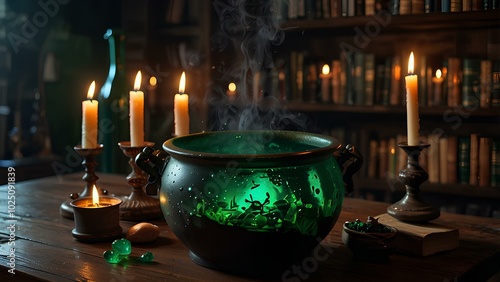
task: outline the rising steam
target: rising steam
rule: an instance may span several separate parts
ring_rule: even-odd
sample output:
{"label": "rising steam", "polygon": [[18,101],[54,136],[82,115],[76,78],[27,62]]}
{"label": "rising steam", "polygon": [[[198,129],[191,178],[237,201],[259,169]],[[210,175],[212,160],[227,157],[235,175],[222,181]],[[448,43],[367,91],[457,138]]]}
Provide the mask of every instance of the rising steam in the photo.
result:
{"label": "rising steam", "polygon": [[[213,107],[212,115],[218,122],[213,130],[239,129],[283,129],[304,131],[310,126],[306,117],[289,113],[282,106],[276,91],[271,82],[281,66],[277,64],[273,55],[272,46],[277,46],[283,43],[285,36],[279,24],[278,6],[283,4],[284,0],[269,1],[265,0],[232,0],[223,1],[217,0],[212,4],[219,18],[220,28],[212,37],[213,52],[228,53],[233,55],[222,60],[215,68],[215,79],[223,84],[219,87],[214,89],[215,94],[210,103]],[[239,95],[236,103],[228,103],[225,92],[228,82],[237,82]]]}

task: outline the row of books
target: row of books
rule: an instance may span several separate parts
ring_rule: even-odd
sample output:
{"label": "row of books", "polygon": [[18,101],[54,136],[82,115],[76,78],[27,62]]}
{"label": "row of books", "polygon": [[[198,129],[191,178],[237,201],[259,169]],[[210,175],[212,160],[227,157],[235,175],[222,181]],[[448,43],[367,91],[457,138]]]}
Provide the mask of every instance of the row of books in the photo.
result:
{"label": "row of books", "polygon": [[382,11],[387,11],[394,15],[416,14],[420,14],[424,13],[476,11],[500,9],[500,0],[298,0],[280,1],[278,0],[276,4],[280,6],[277,9],[280,13],[279,17],[283,19],[324,19],[340,17],[365,16],[373,15]]}
{"label": "row of books", "polygon": [[[477,134],[472,134],[469,136],[453,136],[441,137],[437,135],[429,135],[424,140],[431,145],[430,147],[422,151],[419,160],[419,165],[429,174],[428,183],[453,184],[464,184],[483,187],[500,187],[500,140],[489,137],[484,137]],[[384,179],[393,178],[398,175],[399,171],[406,166],[407,160],[407,154],[397,147],[397,143],[404,141],[404,136],[398,135],[397,137],[386,139],[377,140],[373,139],[369,141],[369,150],[367,162],[367,169],[366,176],[373,179],[380,178]]]}
{"label": "row of books", "polygon": [[[387,57],[379,57],[371,53],[352,53],[342,52],[339,59],[335,59],[330,62],[307,61],[305,52],[299,51],[291,51],[289,59],[289,63],[285,64],[286,98],[292,102],[330,102],[343,105],[401,105],[405,103],[405,90],[406,61],[399,56]],[[468,107],[481,107],[500,106],[500,61],[450,57],[443,61],[440,68],[431,66],[430,60],[424,56],[416,56],[417,65],[415,72],[418,76],[419,102],[421,106],[447,106],[454,107],[460,105]],[[322,71],[325,64],[332,70],[326,73]]]}

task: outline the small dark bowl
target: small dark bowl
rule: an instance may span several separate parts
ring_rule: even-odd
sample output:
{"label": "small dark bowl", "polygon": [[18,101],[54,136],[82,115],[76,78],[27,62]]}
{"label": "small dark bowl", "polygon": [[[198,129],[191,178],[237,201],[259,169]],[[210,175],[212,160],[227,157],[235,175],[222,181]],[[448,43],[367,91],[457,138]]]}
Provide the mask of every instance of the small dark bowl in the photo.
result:
{"label": "small dark bowl", "polygon": [[396,250],[397,244],[397,237],[398,231],[396,228],[385,225],[392,231],[387,233],[373,232],[362,232],[356,231],[347,227],[347,223],[344,222],[342,234],[342,241],[353,253],[353,259],[360,261],[377,262],[386,262],[389,260],[389,256]]}

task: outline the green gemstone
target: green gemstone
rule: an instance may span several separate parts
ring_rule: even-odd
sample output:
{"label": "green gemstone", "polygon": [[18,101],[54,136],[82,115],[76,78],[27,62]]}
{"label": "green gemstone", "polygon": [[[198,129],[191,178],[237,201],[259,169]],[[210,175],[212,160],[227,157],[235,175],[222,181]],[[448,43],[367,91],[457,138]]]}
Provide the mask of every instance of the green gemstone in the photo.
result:
{"label": "green gemstone", "polygon": [[103,256],[106,261],[107,262],[112,264],[116,264],[120,262],[122,259],[122,257],[117,253],[112,250],[108,250],[103,253]]}
{"label": "green gemstone", "polygon": [[121,239],[115,240],[112,244],[112,249],[120,255],[128,255],[132,252],[132,248],[131,243],[129,240],[123,238]]}
{"label": "green gemstone", "polygon": [[149,262],[153,261],[154,257],[153,253],[151,252],[147,252],[145,253],[138,258],[137,260],[141,262]]}

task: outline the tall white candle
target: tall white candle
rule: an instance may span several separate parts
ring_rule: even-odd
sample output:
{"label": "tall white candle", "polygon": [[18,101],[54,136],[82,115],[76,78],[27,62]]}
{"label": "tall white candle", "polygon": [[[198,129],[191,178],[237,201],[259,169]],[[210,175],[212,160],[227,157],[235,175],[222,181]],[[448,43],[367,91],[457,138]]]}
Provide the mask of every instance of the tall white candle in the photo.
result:
{"label": "tall white candle", "polygon": [[236,85],[234,82],[230,82],[228,86],[228,90],[226,91],[227,97],[229,102],[234,102],[236,97],[237,92],[236,91],[237,86]]}
{"label": "tall white candle", "polygon": [[98,122],[98,101],[92,99],[95,91],[95,81],[93,81],[90,86],[88,90],[87,97],[88,100],[82,101],[82,137],[81,144],[82,148],[97,148]]}
{"label": "tall white candle", "polygon": [[418,84],[418,78],[416,74],[414,74],[414,56],[412,51],[409,58],[408,70],[408,74],[405,78],[406,86],[407,117],[407,137],[408,145],[414,146],[419,144],[419,125]]}
{"label": "tall white candle", "polygon": [[322,68],[322,73],[320,74],[321,82],[321,87],[322,99],[321,97],[322,102],[328,102],[332,100],[331,98],[330,91],[330,81],[331,79],[330,68],[328,64],[325,64]]}
{"label": "tall white candle", "polygon": [[144,95],[143,91],[140,91],[141,79],[141,73],[139,70],[135,79],[134,86],[134,90],[129,92],[130,102],[130,106],[129,110],[130,116],[130,136],[131,146],[142,146],[144,143]]}
{"label": "tall white candle", "polygon": [[185,72],[183,72],[180,79],[179,88],[179,93],[175,94],[174,99],[174,116],[175,136],[180,136],[189,134],[189,99],[188,94],[185,94],[185,85],[186,83]]}

